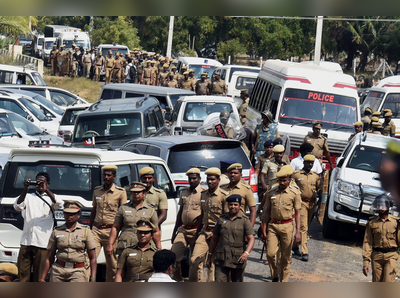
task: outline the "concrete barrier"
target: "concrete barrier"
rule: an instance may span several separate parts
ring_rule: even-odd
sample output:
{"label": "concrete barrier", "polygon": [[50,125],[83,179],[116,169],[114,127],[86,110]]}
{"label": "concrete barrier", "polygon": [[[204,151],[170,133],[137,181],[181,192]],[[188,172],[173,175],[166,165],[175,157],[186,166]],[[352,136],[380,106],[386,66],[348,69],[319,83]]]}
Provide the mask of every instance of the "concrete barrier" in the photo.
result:
{"label": "concrete barrier", "polygon": [[[0,55],[9,55],[14,54],[14,64],[20,66],[25,66],[29,68],[29,69],[36,70],[42,77],[44,74],[44,63],[42,59],[40,59],[25,55],[22,54],[22,46],[10,45],[9,46],[9,50],[1,49],[0,50]],[[14,53],[12,50],[14,46]]]}

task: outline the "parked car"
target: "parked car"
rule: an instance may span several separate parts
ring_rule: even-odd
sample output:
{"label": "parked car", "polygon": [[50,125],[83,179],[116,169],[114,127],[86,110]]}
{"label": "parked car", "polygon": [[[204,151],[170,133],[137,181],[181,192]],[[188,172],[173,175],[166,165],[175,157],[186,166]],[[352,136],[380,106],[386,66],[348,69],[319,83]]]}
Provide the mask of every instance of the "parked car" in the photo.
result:
{"label": "parked car", "polygon": [[250,72],[235,71],[232,74],[230,83],[228,84],[227,91],[227,96],[232,97],[240,97],[241,90],[254,88],[253,87],[254,85],[258,75],[258,73]]}
{"label": "parked car", "polygon": [[45,86],[47,85],[40,74],[37,71],[29,69],[23,66],[19,66],[0,64],[0,84],[9,84],[28,85],[32,85]]}
{"label": "parked car", "polygon": [[[121,187],[129,188],[131,181],[139,181],[139,172],[143,167],[150,166],[154,168],[156,173],[155,186],[165,191],[168,199],[168,212],[166,221],[162,224],[162,247],[167,249],[171,247],[171,239],[178,208],[178,199],[176,195],[175,186],[170,172],[165,162],[161,159],[156,157],[139,155],[128,152],[117,152],[99,149],[90,149],[84,150],[77,148],[28,148],[24,149],[13,149],[10,154],[8,162],[3,172],[0,182],[0,225],[1,229],[0,238],[0,262],[16,262],[20,246],[23,224],[23,214],[14,210],[13,204],[24,189],[23,181],[28,178],[34,178],[38,172],[47,172],[51,178],[50,188],[53,193],[64,201],[72,199],[82,204],[81,214],[79,222],[88,225],[92,208],[92,197],[94,188],[102,184],[102,178],[101,167],[110,163],[118,166],[117,176],[113,183]],[[105,273],[105,259],[102,251],[97,261],[100,266],[99,271]],[[58,225],[64,224],[63,210],[56,210],[55,215]]]}
{"label": "parked car", "polygon": [[[212,78],[214,78],[215,74],[218,73],[220,74],[220,78],[225,81],[225,82],[228,86],[228,89],[232,80],[232,76],[234,72],[243,72],[256,74],[256,78],[261,69],[260,67],[249,66],[245,65],[235,65],[227,64],[220,67],[217,67],[214,71],[212,75]],[[247,88],[242,88],[245,89],[249,89]]]}
{"label": "parked car", "polygon": [[63,135],[67,133],[71,133],[72,134],[74,130],[74,126],[77,116],[82,112],[87,109],[90,105],[88,104],[78,104],[71,106],[67,107],[61,119],[57,134],[59,137],[63,137]]}
{"label": "parked car", "polygon": [[165,118],[170,121],[171,129],[171,135],[181,135],[194,134],[199,126],[200,127],[209,114],[217,112],[219,113],[225,110],[234,114],[240,119],[238,113],[234,100],[230,97],[216,96],[193,96],[189,97],[186,97],[179,99],[175,106],[171,115],[166,114]]}
{"label": "parked car", "polygon": [[98,145],[108,146],[114,149],[118,148],[132,138],[145,137],[161,135],[169,135],[168,127],[165,125],[160,106],[158,100],[152,97],[138,97],[136,98],[129,98],[96,102],[86,110],[79,114],[75,124],[73,134],[64,134],[64,140],[71,141],[72,146],[84,147]]}
{"label": "parked car", "polygon": [[75,94],[64,89],[55,87],[47,86],[31,86],[23,85],[25,86],[17,85],[1,85],[0,83],[0,88],[14,88],[28,91],[36,93],[42,96],[56,104],[60,106],[65,107],[76,104],[88,104],[89,102]]}
{"label": "parked car", "polygon": [[[379,172],[381,161],[386,156],[386,146],[388,141],[394,139],[389,137],[363,132],[365,133],[359,133],[349,142],[344,151],[338,159],[336,168],[333,169],[330,180],[328,199],[323,225],[323,233],[324,237],[329,238],[335,237],[340,228],[344,228],[342,224],[355,224],[360,212],[359,224],[365,226],[368,220],[371,215],[369,211],[372,203],[376,196],[384,193],[381,184]],[[392,210],[393,216],[399,216],[398,210]],[[360,184],[363,190],[363,196],[360,188]]]}
{"label": "parked car", "polygon": [[206,187],[206,176],[204,173],[209,167],[220,167],[220,160],[233,160],[243,165],[243,179],[249,183],[254,193],[258,205],[257,184],[257,177],[248,157],[241,146],[241,142],[235,140],[204,136],[186,135],[188,136],[171,136],[167,137],[163,136],[148,138],[140,138],[129,141],[120,148],[121,151],[139,152],[143,154],[160,157],[167,162],[169,168],[172,174],[174,181],[177,186],[188,186],[188,182],[186,174],[187,170],[193,167],[198,167],[201,171],[202,184]]}

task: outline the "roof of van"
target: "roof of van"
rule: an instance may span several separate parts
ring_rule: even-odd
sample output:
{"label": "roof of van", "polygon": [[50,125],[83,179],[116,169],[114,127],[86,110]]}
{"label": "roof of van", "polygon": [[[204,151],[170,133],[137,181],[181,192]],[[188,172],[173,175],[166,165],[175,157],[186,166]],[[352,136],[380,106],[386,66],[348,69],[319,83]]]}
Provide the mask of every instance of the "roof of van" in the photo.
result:
{"label": "roof of van", "polygon": [[227,64],[224,65],[220,67],[218,67],[218,69],[235,68],[252,69],[257,70],[261,70],[261,68],[259,67],[244,65]]}
{"label": "roof of van", "polygon": [[[8,65],[4,64],[0,64],[0,70],[4,70],[17,71],[23,71],[24,67],[22,66]],[[37,72],[36,70],[32,70],[28,68],[25,68],[25,72]],[[41,86],[44,87],[46,86]]]}
{"label": "roof of van", "polygon": [[[197,57],[180,57],[179,60],[183,61],[188,64],[190,65],[191,64],[196,65],[196,64],[200,65],[207,64],[215,66],[223,66],[223,64],[218,61],[214,59],[205,58]],[[205,61],[207,60],[208,62],[206,63]]]}
{"label": "roof of van", "polygon": [[168,95],[172,94],[181,95],[193,95],[196,93],[195,92],[188,90],[181,89],[168,87],[156,86],[145,85],[139,84],[120,84],[114,83],[116,84],[108,84],[103,86],[103,89],[108,89],[125,91],[141,93],[145,94],[158,95]]}
{"label": "roof of van", "polygon": [[324,69],[327,70],[334,71],[339,73],[343,73],[343,70],[339,63],[327,61],[320,61],[320,66],[314,65],[314,61],[302,61],[301,63],[309,65],[313,65]]}
{"label": "roof of van", "polygon": [[234,103],[234,99],[231,97],[224,96],[206,95],[198,95],[194,96],[186,97],[184,99],[180,99],[181,101],[190,102],[211,102],[218,101],[225,102]]}
{"label": "roof of van", "polygon": [[116,44],[117,45],[111,44],[101,44],[97,46],[99,47],[97,48],[104,47],[124,47],[129,49],[128,46],[124,45]]}
{"label": "roof of van", "polygon": [[82,116],[89,114],[96,113],[115,113],[123,111],[130,111],[134,112],[149,108],[149,107],[159,105],[158,100],[152,97],[138,97],[134,98],[128,98],[99,101],[90,106],[90,107],[81,113]]}
{"label": "roof of van", "polygon": [[258,75],[258,73],[242,71],[234,71],[232,74],[232,76],[240,76],[252,78],[256,78]]}
{"label": "roof of van", "polygon": [[392,88],[389,90],[393,90],[396,89],[396,91],[399,91],[400,87],[400,76],[391,76],[381,80],[372,87],[371,90],[373,90],[377,88],[385,89],[388,88]]}

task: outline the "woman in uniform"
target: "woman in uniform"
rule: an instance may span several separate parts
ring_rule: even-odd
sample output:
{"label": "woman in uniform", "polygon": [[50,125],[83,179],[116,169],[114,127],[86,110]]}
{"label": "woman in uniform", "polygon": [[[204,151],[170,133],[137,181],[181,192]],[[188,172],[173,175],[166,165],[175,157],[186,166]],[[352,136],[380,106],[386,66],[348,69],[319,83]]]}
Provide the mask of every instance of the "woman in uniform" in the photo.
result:
{"label": "woman in uniform", "polygon": [[131,198],[130,202],[119,207],[118,211],[115,218],[115,221],[111,230],[107,247],[106,252],[110,256],[113,252],[113,245],[116,240],[119,233],[121,231],[118,241],[116,252],[117,255],[121,255],[122,251],[129,245],[133,245],[138,243],[137,233],[137,221],[140,219],[147,219],[154,225],[153,234],[153,240],[157,248],[161,250],[161,237],[158,225],[158,218],[157,213],[154,208],[153,208],[144,201],[146,185],[140,182],[131,182]]}
{"label": "woman in uniform", "polygon": [[149,279],[154,272],[153,265],[153,256],[157,250],[150,242],[153,236],[154,225],[149,221],[145,219],[137,221],[137,235],[138,243],[127,247],[124,250],[118,261],[117,270],[115,280],[115,282],[120,282],[124,281],[129,282],[134,282]]}
{"label": "woman in uniform", "polygon": [[[78,221],[80,214],[81,204],[71,200],[64,202],[64,212],[65,224],[55,228],[50,237],[47,249],[48,251],[42,272],[40,282],[44,282],[51,266],[50,278],[50,282],[86,282],[85,258],[87,253],[89,257],[91,272],[90,282],[95,282],[97,265],[95,249],[95,244],[92,232],[88,226],[81,225]],[[53,260],[56,255],[56,261]]]}

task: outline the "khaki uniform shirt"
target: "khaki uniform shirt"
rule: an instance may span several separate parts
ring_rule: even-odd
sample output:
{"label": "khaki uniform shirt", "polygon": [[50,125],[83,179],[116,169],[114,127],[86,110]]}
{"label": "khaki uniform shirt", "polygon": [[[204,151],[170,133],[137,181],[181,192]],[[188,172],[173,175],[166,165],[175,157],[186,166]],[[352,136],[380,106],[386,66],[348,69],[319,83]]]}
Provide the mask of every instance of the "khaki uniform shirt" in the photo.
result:
{"label": "khaki uniform shirt", "polygon": [[316,158],[321,159],[321,158],[323,155],[324,151],[330,152],[329,151],[327,141],[325,137],[321,135],[320,135],[317,137],[314,136],[310,134],[305,137],[303,143],[307,142],[314,146],[312,153]]}
{"label": "khaki uniform shirt", "polygon": [[[222,190],[226,191],[228,196],[234,194],[238,194],[242,196],[241,207],[240,205],[240,209],[244,215],[246,211],[246,207],[252,207],[256,206],[256,202],[255,201],[253,192],[251,188],[247,183],[247,182],[242,181],[238,181],[240,182],[232,188],[231,188],[229,184],[223,185],[221,187]],[[225,206],[228,211],[228,205],[226,202]]]}
{"label": "khaki uniform shirt", "polygon": [[271,213],[270,219],[281,220],[288,220],[292,219],[293,215],[297,209],[301,209],[301,198],[299,188],[292,185],[290,185],[282,192],[280,192],[278,184],[269,190],[266,195],[265,207],[270,209]]}
{"label": "khaki uniform shirt", "polygon": [[101,57],[97,56],[95,60],[95,65],[98,66],[102,66],[104,62],[104,58],[102,55]]}
{"label": "khaki uniform shirt", "polygon": [[189,90],[193,91],[194,89],[194,85],[195,85],[193,80],[189,79],[187,80],[182,80],[181,87],[181,89],[188,90]]}
{"label": "khaki uniform shirt", "polygon": [[87,54],[83,55],[83,62],[86,63],[91,63],[91,54]]}
{"label": "khaki uniform shirt", "polygon": [[59,50],[55,49],[57,50],[51,50],[50,53],[50,58],[51,60],[56,59],[59,54],[60,56],[60,54]]}
{"label": "khaki uniform shirt", "polygon": [[384,122],[382,125],[382,135],[387,136],[394,136],[396,132],[396,126],[395,126],[393,121],[392,120],[387,124]]}
{"label": "khaki uniform shirt", "polygon": [[169,80],[165,81],[164,87],[165,86],[172,88],[178,88],[178,83],[176,79],[172,79],[174,80]]}
{"label": "khaki uniform shirt", "polygon": [[208,95],[208,90],[209,92],[208,85],[209,87],[209,83],[206,79],[204,82],[202,80],[198,80],[195,85],[196,89],[196,94],[199,95]]}
{"label": "khaki uniform shirt", "polygon": [[177,72],[175,73],[174,74],[174,78],[178,83],[179,85],[179,81],[181,77],[179,73]]}
{"label": "khaki uniform shirt", "polygon": [[222,185],[230,183],[230,179],[229,178],[226,174],[221,174],[220,179],[220,184],[218,185],[222,186]]}
{"label": "khaki uniform shirt", "polygon": [[94,221],[100,224],[113,224],[117,212],[119,207],[127,203],[127,195],[125,190],[121,187],[117,186],[114,183],[108,192],[104,191],[103,185],[96,187],[93,192],[92,202],[92,206],[96,208],[96,215]]}
{"label": "khaki uniform shirt", "polygon": [[201,192],[205,190],[200,184],[191,192],[189,187],[182,190],[181,195],[179,201],[179,205],[183,208],[182,217],[182,223],[185,225],[197,225],[196,219],[200,216],[201,212]]}
{"label": "khaki uniform shirt", "polygon": [[[367,224],[364,239],[362,252],[363,258],[363,266],[368,265],[371,261],[371,257],[373,248],[383,248],[381,249],[397,248],[399,243],[396,243],[396,238],[397,218],[389,214],[387,219],[384,223],[378,216],[371,217]],[[400,228],[397,234],[399,240],[400,238]]]}
{"label": "khaki uniform shirt", "polygon": [[116,58],[112,57],[107,56],[105,59],[105,67],[110,68],[112,68],[114,65],[115,59]]}
{"label": "khaki uniform shirt", "polygon": [[148,78],[149,80],[153,75],[154,77],[154,72],[152,67],[146,67],[146,69],[145,67],[143,71],[144,77],[144,78]]}
{"label": "khaki uniform shirt", "polygon": [[220,216],[228,210],[224,209],[226,196],[227,198],[227,192],[218,187],[215,192],[211,194],[208,190],[202,191],[201,196],[201,206],[203,214],[203,220],[202,225],[210,227],[214,227],[216,222]]}
{"label": "khaki uniform shirt", "polygon": [[120,59],[115,60],[115,69],[122,69],[123,67],[123,60],[119,58]]}
{"label": "khaki uniform shirt", "polygon": [[117,269],[122,269],[125,273],[125,282],[134,282],[140,280],[145,280],[150,278],[154,271],[153,266],[153,256],[157,250],[155,247],[151,246],[144,251],[136,244],[128,247],[124,249],[118,261]]}
{"label": "khaki uniform shirt", "polygon": [[144,201],[152,207],[157,211],[160,209],[168,209],[168,202],[167,197],[164,191],[153,186],[152,186],[145,196]]}
{"label": "khaki uniform shirt", "polygon": [[285,163],[282,158],[282,162],[278,164],[274,158],[272,161],[267,161],[265,162],[261,171],[262,173],[266,174],[265,179],[265,183],[268,187],[269,186],[275,183],[277,179],[276,175],[279,171],[283,165],[290,165],[290,163]]}
{"label": "khaki uniform shirt", "polygon": [[363,127],[366,128],[362,130],[365,130],[370,128],[371,121],[371,118],[369,116],[365,116],[361,118],[362,123],[363,121]]}
{"label": "khaki uniform shirt", "polygon": [[158,78],[161,86],[163,86],[168,76],[168,72],[161,72],[160,74],[159,72]]}
{"label": "khaki uniform shirt", "polygon": [[153,66],[152,68],[155,75],[157,77],[159,73],[159,70],[157,66]]}
{"label": "khaki uniform shirt", "polygon": [[226,88],[226,84],[224,80],[215,81],[217,80],[210,82],[209,85],[210,93],[214,95],[215,94],[219,95],[224,93]]}
{"label": "khaki uniform shirt", "polygon": [[54,229],[49,239],[47,250],[52,251],[57,250],[56,254],[56,258],[64,262],[80,263],[85,262],[85,252],[96,248],[96,246],[92,232],[88,226],[84,226],[77,222],[75,227],[71,232],[65,223],[64,224]]}
{"label": "khaki uniform shirt", "polygon": [[145,201],[139,209],[136,209],[132,202],[120,206],[115,217],[115,224],[119,224],[122,225],[121,233],[118,239],[117,249],[122,249],[129,245],[135,244],[138,242],[137,237],[137,226],[136,224],[139,219],[146,219],[150,221],[158,229],[158,219],[157,212],[149,205]]}
{"label": "khaki uniform shirt", "polygon": [[239,263],[238,260],[246,248],[245,241],[245,237],[255,234],[249,218],[241,212],[239,212],[233,221],[228,213],[222,214],[217,222],[213,231],[213,234],[220,237],[216,248],[215,259],[216,264],[224,267],[240,269],[245,267],[247,263]]}
{"label": "khaki uniform shirt", "polygon": [[308,202],[310,201],[314,202],[315,198],[315,191],[319,191],[321,186],[320,183],[320,179],[319,175],[315,172],[311,170],[308,174],[303,170],[297,170],[299,171],[295,171],[292,177],[295,181],[301,192],[301,197],[302,201]]}

